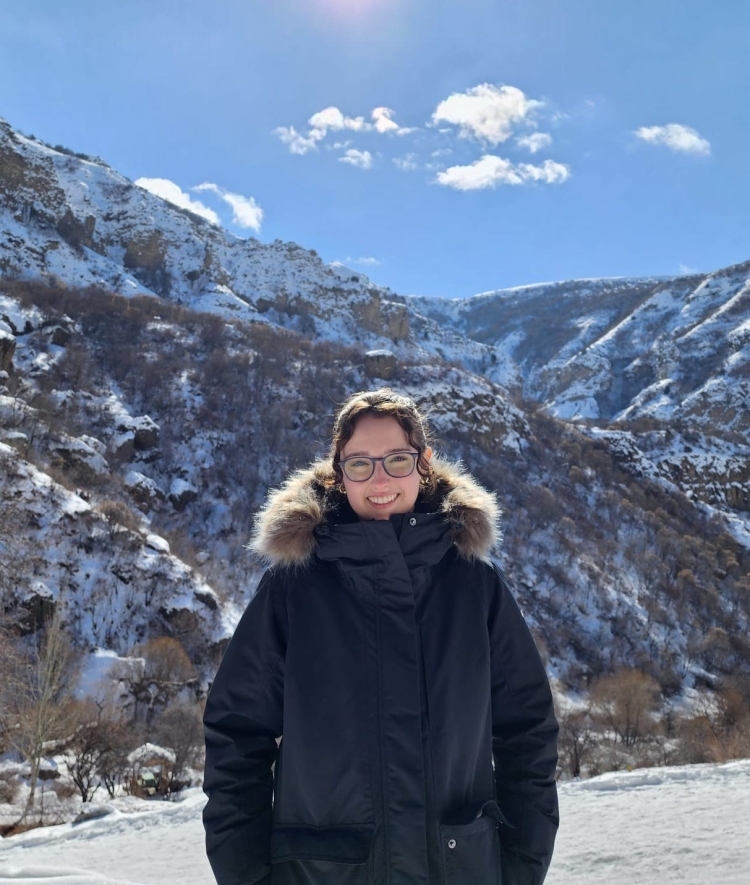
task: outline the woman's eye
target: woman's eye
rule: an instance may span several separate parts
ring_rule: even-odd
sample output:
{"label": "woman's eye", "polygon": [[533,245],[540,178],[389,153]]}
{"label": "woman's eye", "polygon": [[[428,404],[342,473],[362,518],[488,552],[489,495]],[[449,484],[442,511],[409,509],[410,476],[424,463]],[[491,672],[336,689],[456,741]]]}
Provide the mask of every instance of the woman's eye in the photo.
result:
{"label": "woman's eye", "polygon": [[361,459],[356,459],[349,462],[350,466],[356,469],[362,468],[368,466],[369,466],[369,462],[365,460]]}
{"label": "woman's eye", "polygon": [[408,457],[406,455],[398,454],[390,457],[389,461],[392,463],[402,463],[407,461]]}

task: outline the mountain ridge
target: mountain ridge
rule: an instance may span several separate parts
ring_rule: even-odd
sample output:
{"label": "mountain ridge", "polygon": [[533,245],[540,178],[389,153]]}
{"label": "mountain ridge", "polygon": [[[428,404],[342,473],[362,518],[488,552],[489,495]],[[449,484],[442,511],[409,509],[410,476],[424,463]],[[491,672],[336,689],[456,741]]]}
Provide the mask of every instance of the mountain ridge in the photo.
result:
{"label": "mountain ridge", "polygon": [[[107,166],[41,145],[0,124],[0,437],[8,470],[7,501],[24,500],[18,473],[28,464],[91,503],[87,526],[54,541],[62,554],[44,578],[54,597],[60,568],[77,594],[88,592],[73,539],[88,531],[99,551],[101,607],[109,592],[137,606],[129,629],[108,638],[120,654],[144,637],[164,630],[183,637],[207,677],[259,574],[242,555],[253,515],[267,488],[323,451],[330,412],[352,390],[389,382],[422,401],[451,457],[461,458],[487,487],[497,490],[506,510],[506,547],[500,554],[556,678],[578,689],[603,672],[630,664],[651,668],[667,691],[750,666],[750,652],[731,628],[749,624],[747,577],[750,559],[750,464],[747,454],[750,346],[749,264],[689,277],[560,281],[448,300],[400,295],[295,244],[241,239],[137,187]],[[156,604],[135,561],[171,555],[175,578],[164,578],[164,599]],[[107,559],[113,549],[133,561],[125,568]],[[91,629],[80,627],[80,642],[97,643]],[[24,573],[23,599],[32,599],[32,579]],[[367,360],[371,350],[386,350],[391,358]],[[39,505],[19,506],[22,522]],[[48,543],[38,526],[31,536],[36,544]]]}

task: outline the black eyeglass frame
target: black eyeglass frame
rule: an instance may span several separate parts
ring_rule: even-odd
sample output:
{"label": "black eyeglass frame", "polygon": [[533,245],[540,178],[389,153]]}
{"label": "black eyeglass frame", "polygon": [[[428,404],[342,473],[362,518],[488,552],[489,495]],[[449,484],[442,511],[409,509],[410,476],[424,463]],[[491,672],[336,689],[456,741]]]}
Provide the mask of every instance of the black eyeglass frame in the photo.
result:
{"label": "black eyeglass frame", "polygon": [[[378,460],[383,463],[383,468],[387,475],[398,479],[405,478],[412,475],[417,465],[417,461],[422,452],[414,452],[405,450],[401,451],[392,452],[385,456],[381,457],[375,457],[356,455],[351,456],[338,462],[338,463],[347,479],[352,482],[365,482],[373,477]],[[387,459],[396,455],[411,455],[413,459],[412,469],[408,473],[399,475],[391,474],[388,470],[385,463]],[[348,461],[357,460],[367,460],[371,462],[372,469],[370,473],[367,477],[360,479],[354,479],[347,473],[345,465]]]}

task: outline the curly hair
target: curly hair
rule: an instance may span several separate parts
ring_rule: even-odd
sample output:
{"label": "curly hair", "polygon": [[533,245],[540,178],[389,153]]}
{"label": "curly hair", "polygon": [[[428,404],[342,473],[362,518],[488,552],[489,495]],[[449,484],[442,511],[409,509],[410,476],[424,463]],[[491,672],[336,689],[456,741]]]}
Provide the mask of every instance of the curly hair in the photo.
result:
{"label": "curly hair", "polygon": [[352,394],[341,407],[334,420],[330,456],[337,483],[343,483],[343,476],[340,464],[341,451],[351,438],[360,419],[366,416],[381,418],[391,417],[395,419],[407,435],[409,445],[418,450],[417,469],[427,492],[434,493],[436,486],[436,479],[426,455],[426,450],[431,447],[432,434],[426,420],[414,400],[387,387],[383,387],[373,391],[362,391]]}

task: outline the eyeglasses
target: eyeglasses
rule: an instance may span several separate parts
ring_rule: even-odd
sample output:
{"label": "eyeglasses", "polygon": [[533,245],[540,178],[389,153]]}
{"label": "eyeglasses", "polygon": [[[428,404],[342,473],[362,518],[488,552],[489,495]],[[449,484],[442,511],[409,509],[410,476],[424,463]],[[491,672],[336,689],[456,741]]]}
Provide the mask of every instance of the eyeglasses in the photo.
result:
{"label": "eyeglasses", "polygon": [[352,482],[362,482],[371,478],[374,473],[376,461],[382,462],[385,472],[390,476],[396,478],[403,478],[412,474],[415,468],[419,452],[402,451],[392,453],[384,457],[352,456],[339,462],[346,477]]}

